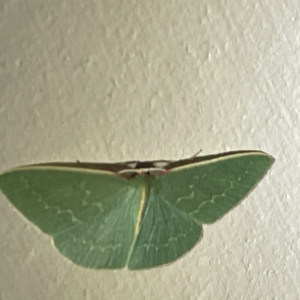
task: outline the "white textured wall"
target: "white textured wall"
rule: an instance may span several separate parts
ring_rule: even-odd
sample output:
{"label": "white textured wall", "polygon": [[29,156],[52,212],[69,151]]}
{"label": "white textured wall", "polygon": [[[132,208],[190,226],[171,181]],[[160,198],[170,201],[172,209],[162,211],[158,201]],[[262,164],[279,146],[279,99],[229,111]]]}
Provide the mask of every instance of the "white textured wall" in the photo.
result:
{"label": "white textured wall", "polygon": [[242,299],[300,299],[300,202],[299,198],[300,166],[300,18],[299,1],[213,0],[160,1],[58,0],[47,1],[33,0],[25,1],[1,0],[0,6],[0,171],[13,166],[48,161],[103,161],[108,162],[137,159],[177,159],[191,156],[202,147],[204,154],[243,149],[261,149],[273,155],[277,161],[268,175],[248,198],[237,208],[217,223],[204,227],[204,238],[188,255],[169,266],[140,272],[116,271],[96,271],[80,268],[65,260],[52,245],[50,238],[40,232],[17,213],[1,193],[0,198],[0,298],[4,300],[27,299]]}

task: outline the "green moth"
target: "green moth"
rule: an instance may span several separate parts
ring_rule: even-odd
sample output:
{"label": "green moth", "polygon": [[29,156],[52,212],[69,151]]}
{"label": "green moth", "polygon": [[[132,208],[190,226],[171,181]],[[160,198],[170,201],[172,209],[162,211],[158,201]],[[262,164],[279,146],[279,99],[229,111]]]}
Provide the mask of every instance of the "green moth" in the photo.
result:
{"label": "green moth", "polygon": [[269,155],[259,151],[240,151],[173,161],[131,162],[110,164],[84,163],[50,163],[17,167],[0,174],[0,188],[14,206],[29,220],[44,232],[53,238],[55,246],[63,255],[76,264],[87,268],[102,269],[110,269],[127,268],[132,270],[151,268],[172,262],[190,250],[202,238],[202,224],[214,223],[239,203],[257,185],[275,160]]}

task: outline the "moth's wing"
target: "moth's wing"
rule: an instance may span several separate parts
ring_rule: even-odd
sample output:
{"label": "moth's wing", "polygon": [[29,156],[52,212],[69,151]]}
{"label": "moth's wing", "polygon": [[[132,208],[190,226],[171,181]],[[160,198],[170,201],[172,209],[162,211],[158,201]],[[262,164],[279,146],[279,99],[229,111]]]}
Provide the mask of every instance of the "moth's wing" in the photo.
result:
{"label": "moth's wing", "polygon": [[148,268],[172,262],[193,248],[202,236],[202,223],[210,223],[214,222],[239,203],[260,180],[272,164],[273,158],[261,152],[252,152],[248,153],[230,154],[217,157],[211,157],[207,160],[197,158],[171,163],[176,166],[166,173],[151,181],[140,224],[139,229],[129,261],[128,268],[134,269]]}
{"label": "moth's wing", "polygon": [[258,183],[266,173],[275,160],[272,157],[265,153],[257,151],[249,152],[234,153],[206,160],[196,158],[188,163],[173,168],[166,174],[162,176],[159,181],[163,199],[175,207],[184,212],[201,223],[212,223],[220,218],[239,203]]}
{"label": "moth's wing", "polygon": [[126,264],[134,236],[134,232],[141,194],[141,188],[137,186],[134,180],[127,180],[111,172],[59,167],[44,166],[42,167],[33,167],[17,168],[0,175],[0,188],[14,206],[28,219],[44,232],[52,236],[56,247],[64,255],[75,263],[85,267],[96,268],[123,268]]}
{"label": "moth's wing", "polygon": [[128,262],[128,269],[141,269],[150,268],[169,263],[176,260],[192,248],[202,236],[202,226],[184,212],[176,208],[164,199],[169,196],[165,194],[165,191],[161,190],[156,180],[150,182],[150,187],[144,204],[140,222],[138,223],[138,232]]}

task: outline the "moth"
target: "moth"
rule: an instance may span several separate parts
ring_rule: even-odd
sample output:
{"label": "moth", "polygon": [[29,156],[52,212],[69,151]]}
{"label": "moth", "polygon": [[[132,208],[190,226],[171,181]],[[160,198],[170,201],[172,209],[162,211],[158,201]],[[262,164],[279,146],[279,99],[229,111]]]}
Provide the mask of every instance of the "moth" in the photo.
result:
{"label": "moth", "polygon": [[49,163],[17,167],[0,174],[0,188],[7,198],[24,216],[41,230],[53,238],[55,246],[63,255],[74,263],[87,268],[100,269],[112,269],[127,268],[131,270],[145,269],[171,263],[193,248],[203,235],[202,225],[215,222],[243,200],[264,176],[273,163],[275,159],[262,151],[240,151],[206,156],[202,156],[176,161],[135,161],[123,163]]}

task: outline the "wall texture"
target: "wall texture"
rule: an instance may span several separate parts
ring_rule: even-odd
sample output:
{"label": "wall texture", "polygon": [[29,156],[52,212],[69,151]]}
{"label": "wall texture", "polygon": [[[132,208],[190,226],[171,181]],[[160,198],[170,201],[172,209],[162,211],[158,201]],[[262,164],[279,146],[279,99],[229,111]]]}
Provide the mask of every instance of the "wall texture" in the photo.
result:
{"label": "wall texture", "polygon": [[300,134],[300,38],[299,1],[210,0],[162,1],[119,1],[97,0],[77,1],[1,0],[0,8],[0,172],[12,166],[49,161],[102,161],[107,162],[138,159],[177,159],[191,156],[201,148],[203,154],[224,152],[229,150],[260,149],[272,154],[277,161],[268,175],[242,204],[214,225],[204,226],[204,238],[189,254],[169,266],[140,272],[116,271],[92,271],[77,267],[63,258],[53,246],[50,239],[29,223],[0,194],[0,298],[4,300],[27,299],[239,299],[300,299],[300,293],[300,204],[299,200]]}

